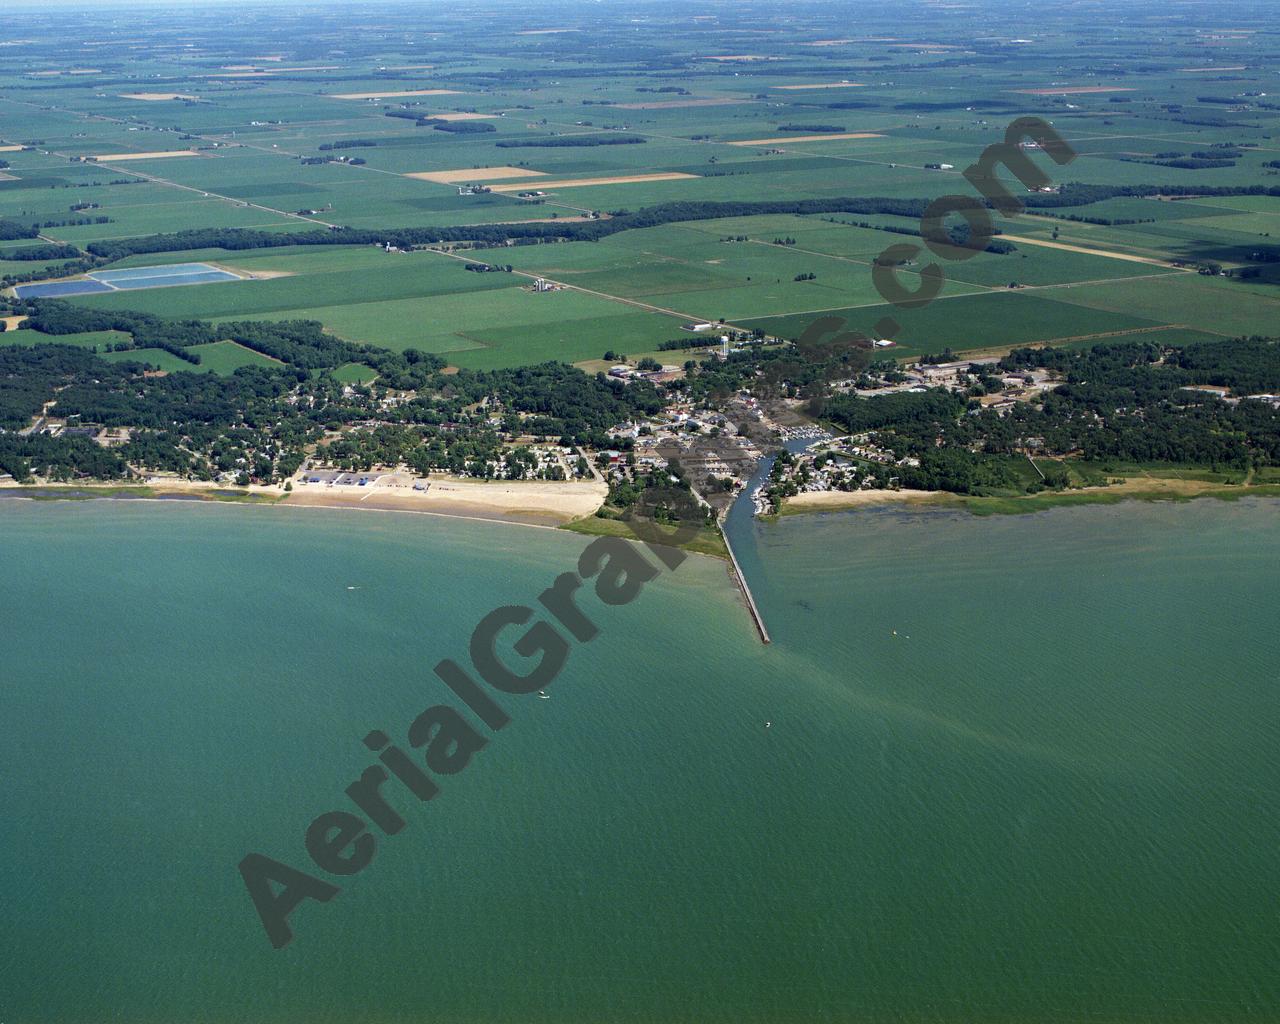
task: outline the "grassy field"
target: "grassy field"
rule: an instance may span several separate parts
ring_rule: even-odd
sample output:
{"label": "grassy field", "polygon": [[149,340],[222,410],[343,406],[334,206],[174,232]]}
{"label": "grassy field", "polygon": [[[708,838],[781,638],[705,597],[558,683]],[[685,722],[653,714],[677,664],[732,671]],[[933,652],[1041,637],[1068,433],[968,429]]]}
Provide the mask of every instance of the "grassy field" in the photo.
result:
{"label": "grassy field", "polygon": [[477,292],[346,305],[282,310],[265,315],[265,319],[318,319],[340,337],[396,349],[414,348],[446,355],[455,365],[488,368],[559,359],[570,362],[598,356],[606,349],[646,351],[678,333],[679,319],[618,304],[573,290],[538,294],[515,285],[503,274],[508,286]]}
{"label": "grassy field", "polygon": [[1057,298],[1064,303],[1180,324],[1196,329],[1227,336],[1274,333],[1280,320],[1280,295],[1255,295],[1242,285],[1219,279],[1181,276],[1140,282],[1111,282],[1059,294]]}
{"label": "grassy field", "polygon": [[231,341],[220,341],[203,345],[193,346],[189,351],[200,356],[199,369],[225,375],[231,373],[243,366],[270,366],[281,365],[275,360]]}
{"label": "grassy field", "polygon": [[346,384],[362,384],[371,382],[377,378],[377,373],[369,367],[358,363],[348,363],[336,368],[333,373],[334,378]]}
{"label": "grassy field", "polygon": [[104,352],[111,346],[129,342],[129,335],[114,331],[89,332],[61,335],[48,335],[32,330],[15,330],[0,333],[0,345],[32,346],[42,344],[58,344],[98,350]]}
{"label": "grassy field", "polygon": [[[1152,328],[1158,321],[1107,309],[1095,309],[1063,302],[1033,292],[1007,291],[940,300],[921,310],[898,310],[886,304],[840,309],[824,315],[844,316],[851,328],[873,334],[875,324],[884,316],[894,316],[902,325],[894,355],[925,354],[948,348],[958,351],[1004,347],[1031,342],[1069,342],[1093,339]],[[814,317],[806,315],[741,320],[737,326],[762,329],[779,337],[796,338]]]}
{"label": "grassy field", "polygon": [[13,345],[30,346],[48,344],[68,345],[96,350],[107,361],[122,361],[135,360],[149,363],[168,371],[201,371],[229,375],[242,366],[266,366],[281,365],[276,361],[230,341],[222,341],[191,347],[190,351],[200,356],[200,362],[198,366],[177,358],[167,351],[156,349],[132,349],[121,351],[111,351],[112,346],[129,342],[129,335],[114,331],[89,332],[63,335],[46,335],[33,330],[9,331],[0,335],[0,345]]}

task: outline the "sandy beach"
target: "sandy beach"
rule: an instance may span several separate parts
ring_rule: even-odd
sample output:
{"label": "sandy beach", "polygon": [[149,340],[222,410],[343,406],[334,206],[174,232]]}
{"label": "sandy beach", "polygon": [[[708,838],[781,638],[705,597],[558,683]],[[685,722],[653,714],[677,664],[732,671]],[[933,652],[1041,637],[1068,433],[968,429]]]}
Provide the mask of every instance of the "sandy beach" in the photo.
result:
{"label": "sandy beach", "polygon": [[289,505],[380,509],[390,511],[416,511],[457,517],[540,525],[557,526],[592,514],[601,506],[607,493],[605,484],[593,481],[483,481],[432,476],[427,491],[416,491],[407,478],[399,477],[362,487],[297,483],[283,503]]}
{"label": "sandy beach", "polygon": [[877,506],[881,505],[921,503],[933,501],[943,496],[946,492],[904,489],[898,490],[872,489],[873,490],[844,491],[804,492],[785,499],[782,508],[783,514],[790,514]]}
{"label": "sandy beach", "polygon": [[10,493],[52,496],[63,490],[69,497],[91,496],[98,491],[102,497],[163,498],[187,495],[212,499],[240,496],[296,507],[321,507],[405,512],[554,528],[595,513],[607,496],[607,486],[597,481],[481,481],[432,475],[427,491],[414,490],[412,477],[388,474],[365,486],[303,483],[295,477],[292,492],[280,486],[238,485],[155,476],[140,481],[19,485],[8,480],[0,486]]}
{"label": "sandy beach", "polygon": [[878,490],[806,492],[784,500],[781,515],[787,515],[889,506],[924,505],[964,508],[979,514],[993,512],[1032,512],[1061,505],[1119,502],[1129,500],[1156,501],[1182,501],[1207,497],[1230,500],[1243,497],[1280,497],[1280,485],[1272,483],[1232,484],[1203,480],[1137,475],[1103,486],[1095,486],[1004,497],[976,497],[941,491],[909,490]]}

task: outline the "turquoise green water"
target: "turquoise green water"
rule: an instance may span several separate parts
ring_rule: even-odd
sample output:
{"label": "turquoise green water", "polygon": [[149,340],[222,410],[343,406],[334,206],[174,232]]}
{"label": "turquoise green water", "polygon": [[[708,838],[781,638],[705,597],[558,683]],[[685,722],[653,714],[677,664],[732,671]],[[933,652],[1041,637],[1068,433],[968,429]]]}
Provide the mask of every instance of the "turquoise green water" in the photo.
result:
{"label": "turquoise green water", "polygon": [[1115,1021],[1275,1021],[1280,1014],[1280,695],[1276,687],[1280,504],[1095,507],[996,520],[884,512],[790,519],[756,528],[743,556],[776,643],[761,647],[720,563],[694,559],[622,608],[582,602],[603,632],[574,650],[549,699],[503,697],[513,722],[427,806],[396,801],[409,827],[381,840],[375,860],[331,902],[298,909],[292,946],[270,949],[235,867],[251,849],[304,868],[303,829],[320,812],[351,807],[341,791],[372,760],[360,738],[379,727],[403,745],[406,726],[429,703],[456,701],[429,671],[442,656],[463,658],[471,627],[495,605],[531,602],[587,543],[571,535],[408,516],[196,505],[0,502],[0,824],[0,1022],[252,1022]]}

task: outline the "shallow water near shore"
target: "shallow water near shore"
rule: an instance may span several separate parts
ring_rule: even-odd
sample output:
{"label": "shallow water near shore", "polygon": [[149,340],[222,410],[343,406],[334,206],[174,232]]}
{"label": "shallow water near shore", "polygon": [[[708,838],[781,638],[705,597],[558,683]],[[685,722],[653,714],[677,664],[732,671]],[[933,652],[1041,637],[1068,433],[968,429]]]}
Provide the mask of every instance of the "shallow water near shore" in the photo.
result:
{"label": "shallow water near shore", "polygon": [[429,704],[459,702],[429,671],[444,656],[465,663],[470,630],[497,605],[531,604],[589,543],[576,535],[407,515],[153,502],[0,503],[0,610],[5,741],[0,747],[1,1021],[381,1022],[1274,1020],[1280,1012],[1280,765],[1278,505],[1245,502],[1092,507],[997,519],[886,509],[746,523],[733,540],[775,643],[762,646],[721,561],[693,557],[621,608],[581,598],[601,635],[574,648],[548,699],[502,697],[513,722],[427,805],[387,788],[408,827],[380,840],[375,860],[327,904],[306,903],[291,918],[297,939],[281,952],[270,948],[235,866],[251,850],[313,872],[302,833],[319,813],[353,807],[342,792],[373,759],[360,740],[377,728],[405,747],[406,726]]}

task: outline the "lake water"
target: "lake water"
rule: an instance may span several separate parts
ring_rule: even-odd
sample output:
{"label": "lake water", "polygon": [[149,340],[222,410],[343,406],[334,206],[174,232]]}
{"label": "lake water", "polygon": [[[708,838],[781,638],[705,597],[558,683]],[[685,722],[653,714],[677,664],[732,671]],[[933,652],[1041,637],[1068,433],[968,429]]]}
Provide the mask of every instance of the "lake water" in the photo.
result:
{"label": "lake water", "polygon": [[1280,632],[1280,503],[1087,507],[1006,519],[876,510],[740,526],[736,544],[775,643],[761,646],[721,562],[693,558],[623,608],[582,600],[602,635],[575,649],[547,699],[503,697],[513,722],[426,806],[388,788],[408,827],[380,841],[374,861],[327,904],[306,903],[292,917],[296,941],[271,949],[235,867],[252,850],[319,874],[302,848],[305,826],[324,810],[353,808],[342,791],[373,760],[360,739],[378,727],[403,746],[406,726],[428,704],[458,702],[429,671],[442,656],[464,661],[473,625],[496,605],[531,603],[588,543],[576,535],[395,514],[135,502],[0,503],[0,675],[5,735],[0,747],[0,1022],[379,1022],[1273,1021],[1280,1017]]}

